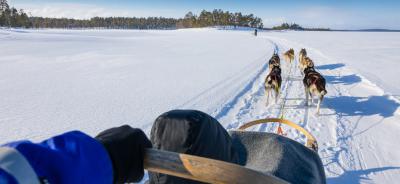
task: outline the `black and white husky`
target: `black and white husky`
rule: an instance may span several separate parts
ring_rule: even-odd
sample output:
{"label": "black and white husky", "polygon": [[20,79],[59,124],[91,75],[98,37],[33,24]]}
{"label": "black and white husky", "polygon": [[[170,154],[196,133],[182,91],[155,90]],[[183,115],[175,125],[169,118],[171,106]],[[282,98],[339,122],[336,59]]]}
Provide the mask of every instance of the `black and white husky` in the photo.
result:
{"label": "black and white husky", "polygon": [[265,90],[267,98],[267,100],[266,104],[268,105],[269,101],[269,96],[271,95],[272,97],[272,91],[274,91],[275,95],[275,103],[277,103],[279,96],[282,80],[281,74],[281,70],[280,66],[276,66],[276,65],[270,69],[270,73],[267,76],[264,83]]}
{"label": "black and white husky", "polygon": [[269,64],[269,71],[271,71],[274,66],[276,66],[280,67],[280,59],[278,54],[276,53],[275,52],[271,58],[270,57]]}
{"label": "black and white husky", "polygon": [[326,86],[326,81],[323,76],[314,69],[314,67],[308,67],[304,69],[304,77],[303,82],[305,89],[306,100],[305,105],[308,106],[309,96],[311,96],[311,102],[313,102],[313,95],[318,96],[319,99],[317,107],[317,112],[315,113],[319,114],[320,110],[320,105],[324,97],[327,93]]}

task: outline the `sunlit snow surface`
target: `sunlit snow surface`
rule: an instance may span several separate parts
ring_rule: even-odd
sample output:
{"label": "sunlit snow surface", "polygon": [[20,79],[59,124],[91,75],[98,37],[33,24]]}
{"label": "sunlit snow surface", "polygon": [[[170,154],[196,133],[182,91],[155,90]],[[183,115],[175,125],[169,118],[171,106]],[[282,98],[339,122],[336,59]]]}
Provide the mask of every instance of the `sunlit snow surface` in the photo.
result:
{"label": "sunlit snow surface", "polygon": [[[400,133],[399,99],[400,89],[399,71],[400,65],[400,33],[336,32],[259,32],[259,37],[254,37],[250,31],[235,31],[208,29],[196,29],[165,31],[105,30],[10,30],[0,29],[0,144],[17,139],[30,139],[36,141],[70,130],[81,130],[93,136],[104,129],[125,124],[144,129],[148,133],[155,118],[163,112],[178,108],[202,110],[214,116],[228,129],[235,129],[247,121],[269,117],[277,117],[284,111],[285,118],[295,122],[312,132],[319,142],[319,152],[324,164],[329,183],[395,183],[400,180],[400,145],[398,140]],[[290,65],[282,60],[283,76],[282,94],[277,104],[272,103],[267,106],[262,82],[267,74],[267,61],[275,49],[281,54],[292,46],[298,54],[299,48],[306,48],[316,67],[326,77],[328,94],[323,103],[320,116],[315,115],[315,104],[308,108],[304,106],[304,92],[301,75],[296,64]],[[304,138],[298,133],[285,127],[289,137],[304,143]],[[275,125],[251,128],[257,131],[275,131]],[[285,110],[281,111],[280,104],[286,100]]]}

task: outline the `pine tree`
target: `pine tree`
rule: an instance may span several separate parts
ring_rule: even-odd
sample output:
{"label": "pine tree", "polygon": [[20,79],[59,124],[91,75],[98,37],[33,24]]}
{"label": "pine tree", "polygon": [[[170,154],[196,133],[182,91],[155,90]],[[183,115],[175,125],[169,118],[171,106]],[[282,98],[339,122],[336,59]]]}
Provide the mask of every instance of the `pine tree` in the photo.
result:
{"label": "pine tree", "polygon": [[0,12],[2,12],[8,9],[9,9],[9,4],[8,6],[7,0],[0,0]]}
{"label": "pine tree", "polygon": [[7,2],[7,0],[0,0],[0,26],[10,26],[10,11],[9,6]]}

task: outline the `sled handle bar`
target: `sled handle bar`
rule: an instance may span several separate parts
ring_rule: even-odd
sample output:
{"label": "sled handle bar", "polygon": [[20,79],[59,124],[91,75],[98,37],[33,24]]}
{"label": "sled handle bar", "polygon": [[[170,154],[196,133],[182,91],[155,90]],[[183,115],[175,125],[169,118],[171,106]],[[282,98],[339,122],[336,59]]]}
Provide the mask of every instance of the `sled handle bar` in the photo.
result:
{"label": "sled handle bar", "polygon": [[183,178],[202,182],[222,184],[224,183],[231,184],[250,184],[248,183],[257,184],[265,183],[276,184],[286,184],[287,182],[272,175],[263,173],[238,165],[230,163],[212,159],[196,156],[165,151],[153,149],[145,149],[144,168],[149,171],[159,173],[170,175]]}
{"label": "sled handle bar", "polygon": [[264,119],[261,119],[253,121],[246,123],[239,127],[239,130],[244,130],[252,126],[260,124],[272,123],[276,122],[280,123],[285,124],[297,130],[306,136],[307,140],[305,146],[317,152],[318,150],[318,144],[314,136],[302,127],[288,120],[279,118],[268,118]]}

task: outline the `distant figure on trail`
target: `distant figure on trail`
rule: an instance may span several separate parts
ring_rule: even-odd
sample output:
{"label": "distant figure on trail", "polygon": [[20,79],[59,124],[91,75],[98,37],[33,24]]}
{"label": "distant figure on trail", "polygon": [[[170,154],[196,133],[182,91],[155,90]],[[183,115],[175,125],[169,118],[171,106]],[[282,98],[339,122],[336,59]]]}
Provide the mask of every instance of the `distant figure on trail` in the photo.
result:
{"label": "distant figure on trail", "polygon": [[257,34],[258,30],[256,28],[254,31],[254,35],[257,36]]}

